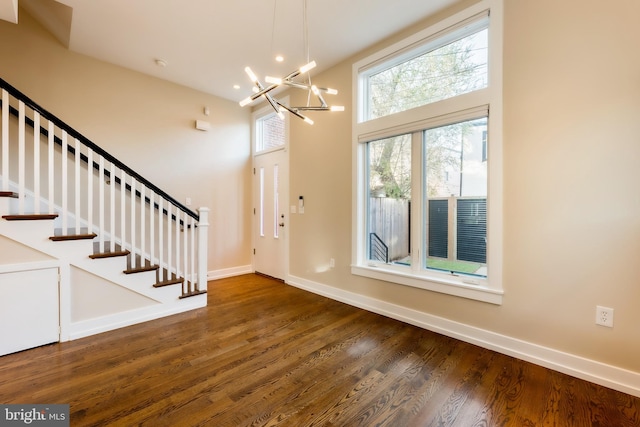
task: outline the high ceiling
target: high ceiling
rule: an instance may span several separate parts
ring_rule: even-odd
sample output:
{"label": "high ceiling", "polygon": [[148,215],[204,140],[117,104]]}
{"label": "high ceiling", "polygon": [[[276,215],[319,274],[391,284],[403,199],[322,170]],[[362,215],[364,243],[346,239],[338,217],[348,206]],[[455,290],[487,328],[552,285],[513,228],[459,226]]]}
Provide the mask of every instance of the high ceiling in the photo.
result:
{"label": "high ceiling", "polygon": [[[71,50],[108,62],[235,101],[243,99],[250,93],[251,83],[243,69],[249,65],[262,80],[266,74],[281,77],[306,63],[304,6],[306,1],[309,58],[316,61],[319,66],[311,73],[317,73],[336,64],[357,52],[452,4],[458,0],[58,0],[18,0],[20,5]],[[0,9],[10,9],[15,0],[0,0]],[[273,59],[279,53],[286,59],[280,64]],[[159,66],[156,60],[163,60],[167,66]]]}

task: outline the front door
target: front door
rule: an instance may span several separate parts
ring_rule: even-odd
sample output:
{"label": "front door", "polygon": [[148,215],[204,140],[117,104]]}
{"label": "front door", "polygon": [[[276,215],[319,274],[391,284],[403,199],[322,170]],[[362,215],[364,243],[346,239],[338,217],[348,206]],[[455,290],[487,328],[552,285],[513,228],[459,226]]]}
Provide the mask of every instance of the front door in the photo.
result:
{"label": "front door", "polygon": [[282,280],[285,280],[286,240],[288,219],[287,210],[288,160],[287,153],[284,148],[255,155],[254,160],[254,271]]}

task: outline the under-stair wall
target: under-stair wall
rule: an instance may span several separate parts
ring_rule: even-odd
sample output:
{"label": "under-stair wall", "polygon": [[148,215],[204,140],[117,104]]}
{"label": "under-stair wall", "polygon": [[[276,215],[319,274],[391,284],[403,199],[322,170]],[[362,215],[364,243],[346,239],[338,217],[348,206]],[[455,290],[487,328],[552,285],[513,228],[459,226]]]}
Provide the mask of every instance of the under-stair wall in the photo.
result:
{"label": "under-stair wall", "polygon": [[206,305],[207,208],[193,212],[35,103],[0,78],[2,88],[0,126],[0,235],[1,255],[9,246],[21,247],[38,255],[25,262],[0,262],[0,286],[11,271],[29,271],[29,264],[53,266],[59,270],[60,314],[61,340],[71,339],[200,307]]}

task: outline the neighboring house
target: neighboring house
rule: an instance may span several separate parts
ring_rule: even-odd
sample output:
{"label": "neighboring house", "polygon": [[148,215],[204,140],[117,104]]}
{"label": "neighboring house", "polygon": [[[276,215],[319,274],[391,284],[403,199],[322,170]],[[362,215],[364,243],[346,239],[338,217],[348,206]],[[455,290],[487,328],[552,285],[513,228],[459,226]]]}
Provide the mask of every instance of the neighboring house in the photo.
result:
{"label": "neighboring house", "polygon": [[[502,133],[503,151],[489,154],[490,161],[502,162],[502,211],[488,214],[500,215],[502,256],[488,267],[501,275],[504,293],[498,305],[446,293],[352,274],[355,192],[353,185],[352,64],[436,22],[432,17],[314,77],[318,83],[328,80],[340,90],[339,102],[348,108],[344,114],[314,116],[315,126],[292,122],[289,131],[286,274],[287,283],[639,396],[640,390],[640,271],[634,266],[640,254],[640,206],[637,195],[640,122],[640,57],[636,52],[640,30],[635,21],[640,14],[640,3],[629,1],[615,3],[546,0],[533,2],[504,2],[503,127],[489,131]],[[252,272],[252,202],[251,112],[232,102],[69,52],[23,10],[18,26],[0,21],[0,76],[178,199],[211,208],[209,239],[209,278]],[[600,305],[616,309],[613,329],[595,325],[595,308]],[[19,251],[0,239],[2,263],[15,263],[35,255]],[[204,133],[192,129],[204,105],[211,109],[211,131]],[[477,135],[467,156],[482,170],[482,135]],[[301,94],[291,92],[292,103],[304,102]],[[305,214],[289,212],[303,201]],[[453,183],[458,170],[450,169],[448,183]]]}

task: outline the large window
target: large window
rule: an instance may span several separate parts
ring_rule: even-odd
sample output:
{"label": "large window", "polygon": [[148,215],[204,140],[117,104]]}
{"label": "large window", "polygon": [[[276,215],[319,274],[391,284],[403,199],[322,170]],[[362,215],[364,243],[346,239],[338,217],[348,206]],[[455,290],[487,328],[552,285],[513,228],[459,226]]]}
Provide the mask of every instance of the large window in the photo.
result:
{"label": "large window", "polygon": [[501,303],[502,290],[501,257],[502,190],[501,93],[501,0],[485,0],[458,14],[354,65],[354,83],[358,89],[354,101],[358,108],[354,125],[354,190],[357,195],[354,206],[354,255],[352,273],[493,303]]}

